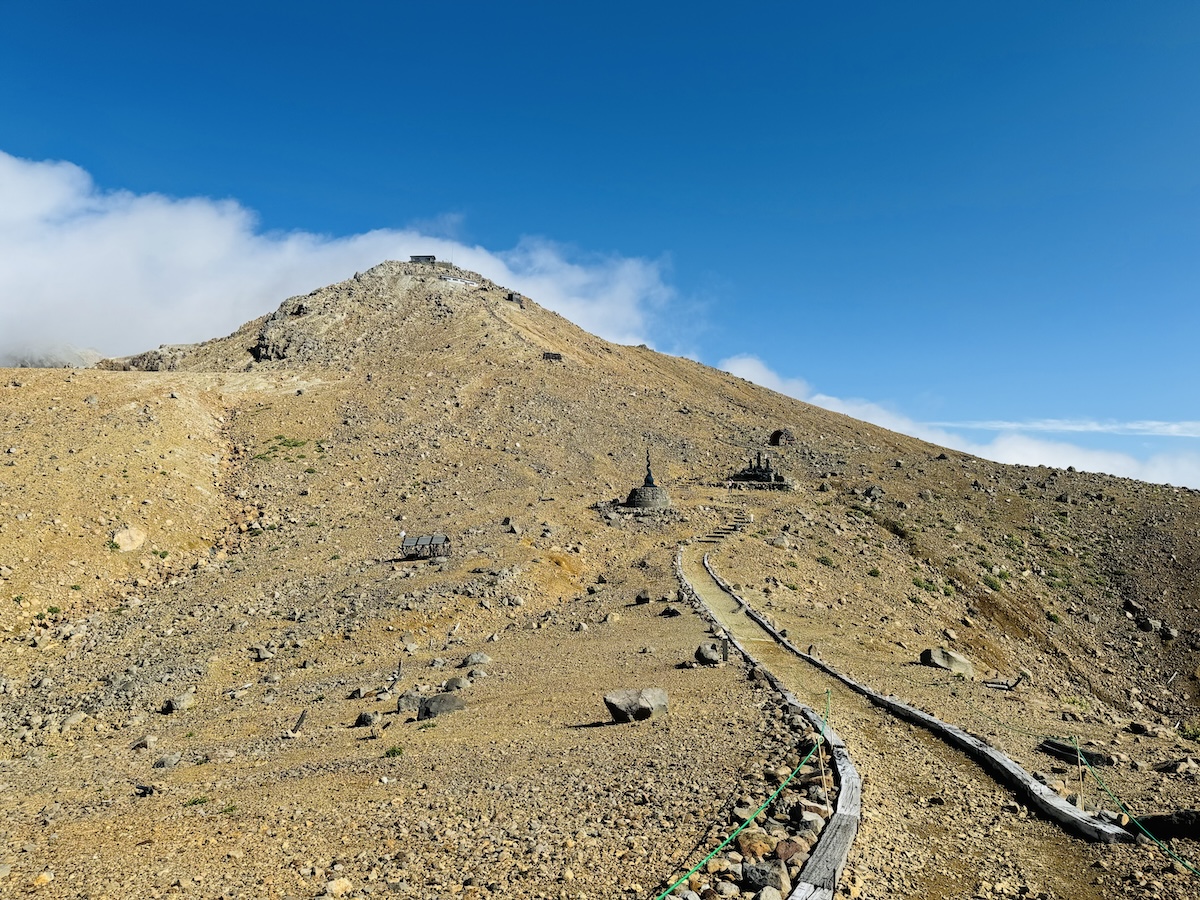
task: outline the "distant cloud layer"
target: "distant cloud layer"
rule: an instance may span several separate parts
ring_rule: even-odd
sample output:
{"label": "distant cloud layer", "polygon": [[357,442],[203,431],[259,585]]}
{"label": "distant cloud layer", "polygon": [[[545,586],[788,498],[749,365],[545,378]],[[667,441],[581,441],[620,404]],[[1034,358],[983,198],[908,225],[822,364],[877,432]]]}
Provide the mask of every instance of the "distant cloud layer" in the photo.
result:
{"label": "distant cloud layer", "polygon": [[[1061,468],[1073,466],[1080,470],[1105,473],[1153,482],[1200,488],[1200,452],[1186,450],[1156,454],[1142,460],[1126,453],[1088,448],[1067,442],[1030,437],[1022,432],[1072,432],[1191,437],[1200,436],[1200,427],[1194,422],[1091,423],[1078,420],[1036,420],[1030,423],[1010,422],[921,423],[866,400],[844,399],[814,392],[804,380],[780,376],[754,355],[738,355],[721,361],[717,367],[745,379],[812,404],[937,444],[1003,463],[1030,465],[1044,465]],[[945,426],[1002,431],[993,440],[981,443],[969,440]]]}
{"label": "distant cloud layer", "polygon": [[[72,163],[25,160],[0,152],[0,363],[55,347],[93,348],[106,356],[126,355],[167,343],[189,343],[227,334],[249,320],[274,309],[289,296],[344,279],[383,260],[430,252],[531,296],[596,334],[621,343],[646,342],[654,312],[673,297],[657,261],[577,253],[550,241],[532,237],[501,253],[410,230],[381,230],[341,237],[301,232],[263,232],[253,212],[234,201],[109,191],[98,187],[87,172]],[[449,231],[444,221],[430,230]]]}

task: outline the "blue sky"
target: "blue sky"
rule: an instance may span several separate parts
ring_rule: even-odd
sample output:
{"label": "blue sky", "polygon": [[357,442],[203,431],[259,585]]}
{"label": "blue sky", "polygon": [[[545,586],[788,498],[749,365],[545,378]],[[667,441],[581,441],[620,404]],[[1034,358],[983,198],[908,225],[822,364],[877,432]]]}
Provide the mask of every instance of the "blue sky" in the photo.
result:
{"label": "blue sky", "polygon": [[1200,486],[1200,431],[1195,360],[1200,311],[1200,6],[1194,3],[763,3],[737,9],[726,4],[399,3],[95,4],[7,1],[0,8],[0,346],[61,341],[117,353],[222,334],[293,293],[342,278],[381,259],[431,247],[532,293],[598,333],[688,355],[863,418],[1006,461],[1045,462]]}

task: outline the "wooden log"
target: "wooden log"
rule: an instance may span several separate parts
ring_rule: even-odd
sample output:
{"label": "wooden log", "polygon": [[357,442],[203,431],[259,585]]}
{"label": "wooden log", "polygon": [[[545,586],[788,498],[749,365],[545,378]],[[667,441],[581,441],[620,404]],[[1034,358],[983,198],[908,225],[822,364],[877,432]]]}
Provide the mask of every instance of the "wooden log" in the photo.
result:
{"label": "wooden log", "polygon": [[986,744],[983,740],[893,697],[886,697],[836,670],[817,658],[798,649],[779,633],[767,620],[724,584],[713,570],[706,553],[703,565],[716,582],[743,608],[744,612],[788,650],[868,699],[874,704],[905,720],[924,727],[974,760],[998,782],[1011,788],[1023,802],[1065,830],[1093,841],[1107,843],[1134,842],[1135,836],[1117,825],[1100,820],[1070,804],[1036,779],[1004,753]]}

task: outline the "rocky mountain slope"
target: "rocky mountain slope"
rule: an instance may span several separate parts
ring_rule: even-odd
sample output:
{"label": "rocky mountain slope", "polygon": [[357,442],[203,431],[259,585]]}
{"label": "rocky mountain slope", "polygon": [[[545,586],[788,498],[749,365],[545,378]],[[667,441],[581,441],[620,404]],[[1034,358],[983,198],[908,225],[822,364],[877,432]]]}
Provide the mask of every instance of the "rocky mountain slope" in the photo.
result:
{"label": "rocky mountain slope", "polygon": [[[1114,754],[1113,785],[1139,813],[1195,806],[1200,667],[1200,501],[1195,491],[1077,472],[992,464],[812,407],[687,360],[606,342],[480,276],[450,267],[386,262],[348,281],[295,298],[223,339],[155,350],[88,370],[7,370],[0,374],[0,661],[0,874],[53,895],[312,896],[326,890],[425,896],[647,896],[725,826],[730,797],[758,792],[794,747],[775,700],[738,666],[681,670],[708,628],[693,612],[672,618],[634,596],[674,597],[674,548],[742,513],[756,524],[714,550],[714,563],[787,631],[848,671],[987,737],[1029,767],[1055,773],[1030,736],[1068,733]],[[1099,874],[1122,893],[1187,897],[1193,885],[1157,849],[1094,852]],[[669,690],[670,714],[635,726],[600,728],[607,690],[652,685]],[[646,451],[676,506],[668,515],[631,516],[608,504],[643,479]],[[792,493],[728,489],[726,480],[761,450],[795,483]],[[461,675],[466,709],[420,722],[408,707]],[[915,663],[920,650],[941,644],[972,659],[975,679],[952,679]],[[455,550],[447,560],[401,560],[401,534],[448,534]],[[868,774],[864,806],[895,789]],[[885,897],[890,886],[876,876],[851,889]],[[844,736],[871,758],[871,728]],[[863,845],[850,861],[865,873],[874,850]],[[976,890],[1000,880],[981,859]],[[455,669],[474,650],[494,662]],[[786,427],[793,442],[769,447],[770,435]],[[1024,675],[1013,692],[984,685]],[[1069,878],[1046,889],[1070,897]],[[901,846],[888,866],[909,866]]]}

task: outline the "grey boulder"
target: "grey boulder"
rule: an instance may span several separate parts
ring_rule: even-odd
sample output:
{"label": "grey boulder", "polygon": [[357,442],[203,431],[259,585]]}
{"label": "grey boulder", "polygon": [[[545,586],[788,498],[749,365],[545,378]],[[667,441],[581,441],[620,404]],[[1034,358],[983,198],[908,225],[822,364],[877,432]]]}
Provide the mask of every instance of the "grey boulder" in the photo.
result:
{"label": "grey boulder", "polygon": [[623,689],[612,692],[604,696],[604,702],[615,722],[623,723],[648,719],[667,713],[668,708],[668,694],[663,688],[652,687],[640,689]]}

